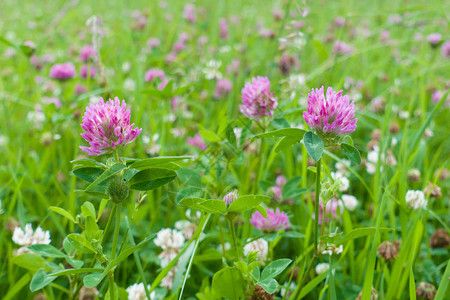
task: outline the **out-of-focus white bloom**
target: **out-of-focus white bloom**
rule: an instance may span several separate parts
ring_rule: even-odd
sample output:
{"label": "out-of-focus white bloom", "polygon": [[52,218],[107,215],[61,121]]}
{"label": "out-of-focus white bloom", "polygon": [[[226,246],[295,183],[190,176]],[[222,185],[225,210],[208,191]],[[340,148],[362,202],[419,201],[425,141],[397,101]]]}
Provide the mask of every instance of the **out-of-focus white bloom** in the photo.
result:
{"label": "out-of-focus white bloom", "polygon": [[344,204],[345,208],[346,208],[350,211],[354,211],[354,210],[358,204],[358,201],[356,197],[352,195],[343,194],[342,197],[342,201]]}
{"label": "out-of-focus white bloom", "polygon": [[340,180],[339,191],[344,192],[348,190],[350,185],[350,182],[348,178],[342,174],[337,172],[331,172],[331,176],[333,179],[335,181]]}
{"label": "out-of-focus white bloom", "polygon": [[181,128],[172,128],[170,131],[175,138],[185,137],[183,136],[185,136],[187,131],[186,132],[186,128],[179,127]]}
{"label": "out-of-focus white bloom", "polygon": [[8,142],[8,137],[4,135],[0,135],[0,147],[2,147],[6,146],[6,145]]}
{"label": "out-of-focus white bloom", "polygon": [[337,248],[334,244],[329,246],[328,245],[327,249],[322,252],[322,254],[326,254],[330,255],[335,254],[337,255],[342,253],[343,251],[343,245],[341,245],[338,247]]}
{"label": "out-of-focus white bloom", "polygon": [[[145,288],[143,283],[138,283],[140,284],[134,284],[128,287],[126,290],[128,294],[128,300],[142,300],[146,299],[146,297]],[[150,300],[155,298],[155,292],[153,291],[150,295]],[[147,289],[150,290],[151,286],[149,285],[147,285]]]}
{"label": "out-of-focus white bloom", "polygon": [[131,67],[131,63],[127,61],[126,63],[125,61],[122,65],[122,69],[124,73],[128,73],[130,71]]}
{"label": "out-of-focus white bloom", "polygon": [[209,60],[206,64],[204,68],[202,70],[205,75],[205,78],[209,80],[216,79],[220,79],[222,78],[222,74],[219,70],[220,67],[222,63],[220,62],[222,61],[213,60]]}
{"label": "out-of-focus white bloom", "polygon": [[243,250],[244,254],[244,256],[246,256],[251,252],[258,251],[258,259],[263,262],[267,259],[268,251],[268,242],[261,238],[259,239],[251,242],[245,245]]}
{"label": "out-of-focus white bloom", "polygon": [[130,78],[128,78],[124,81],[123,86],[123,88],[129,91],[134,91],[136,87],[136,84],[134,80]]}
{"label": "out-of-focus white bloom", "polygon": [[192,213],[191,209],[187,209],[185,213],[185,216],[190,220],[194,222],[198,221],[199,220],[201,216],[201,212],[197,210],[196,209],[195,214],[192,214]]}
{"label": "out-of-focus white bloom", "polygon": [[[378,148],[377,147],[372,151],[368,152],[367,158],[366,169],[369,174],[373,174],[376,172],[376,168],[378,160],[379,152]],[[382,171],[382,167],[380,167],[381,169]]]}
{"label": "out-of-focus white bloom", "polygon": [[292,294],[296,287],[296,285],[294,281],[291,281],[291,282],[288,288],[287,282],[284,284],[280,291],[280,295],[283,297],[284,297],[286,293],[286,291],[288,296],[285,298],[289,298],[291,294]]}
{"label": "out-of-focus white bloom", "polygon": [[17,253],[19,255],[31,251],[27,247],[32,245],[39,244],[50,244],[51,240],[49,231],[44,231],[41,227],[37,227],[33,233],[32,225],[29,223],[25,225],[25,231],[20,227],[16,227],[13,234],[12,238],[13,242],[24,247],[20,248]]}
{"label": "out-of-focus white bloom", "polygon": [[164,122],[173,123],[176,119],[176,115],[172,113],[169,113],[163,116],[163,120]]}
{"label": "out-of-focus white bloom", "polygon": [[4,213],[4,210],[2,208],[2,202],[0,199],[0,215]]}
{"label": "out-of-focus white bloom", "polygon": [[37,111],[32,111],[28,112],[27,116],[27,120],[28,120],[33,123],[33,127],[37,129],[41,129],[45,120],[45,114],[40,111],[39,111],[35,110]]}
{"label": "out-of-focus white bloom", "polygon": [[170,261],[174,259],[179,252],[185,241],[184,235],[180,232],[174,229],[167,228],[160,230],[157,234],[157,236],[154,241],[155,244],[163,249],[159,256],[161,260],[161,266],[164,267],[168,265]]}
{"label": "out-of-focus white bloom", "polygon": [[408,206],[415,210],[423,209],[426,208],[427,204],[427,200],[425,198],[424,193],[420,190],[408,190],[405,197],[406,203]]}
{"label": "out-of-focus white bloom", "polygon": [[190,240],[197,228],[197,225],[194,223],[187,220],[180,220],[175,223],[175,228],[180,231],[184,234],[186,240]]}
{"label": "out-of-focus white bloom", "polygon": [[[219,244],[216,249],[218,252],[222,253],[225,251],[223,250],[227,251],[231,249],[231,244],[228,242],[223,243],[225,244]],[[225,249],[223,249],[224,247]]]}
{"label": "out-of-focus white bloom", "polygon": [[349,160],[345,160],[345,159],[340,162],[338,162],[335,164],[336,170],[337,168],[337,173],[339,173],[345,176],[348,176],[349,174],[348,168],[346,167],[350,167],[351,163]]}
{"label": "out-of-focus white bloom", "polygon": [[168,273],[162,280],[161,282],[161,286],[166,288],[170,290],[171,289],[172,289],[173,284],[175,276],[175,268],[172,268]]}
{"label": "out-of-focus white bloom", "polygon": [[399,118],[402,119],[408,119],[410,115],[408,111],[403,111],[402,109],[399,113]]}
{"label": "out-of-focus white bloom", "polygon": [[316,274],[318,274],[318,275],[328,271],[330,266],[329,265],[328,263],[320,263],[316,265],[315,270]]}

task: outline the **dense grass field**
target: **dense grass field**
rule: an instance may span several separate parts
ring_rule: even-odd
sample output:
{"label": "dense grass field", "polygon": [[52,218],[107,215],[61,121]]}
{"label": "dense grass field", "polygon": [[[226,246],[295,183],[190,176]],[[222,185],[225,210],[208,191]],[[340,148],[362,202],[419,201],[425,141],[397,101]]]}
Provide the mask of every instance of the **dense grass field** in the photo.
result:
{"label": "dense grass field", "polygon": [[307,1],[303,0],[217,1],[102,1],[27,1],[1,0],[0,5],[0,193],[0,299],[203,299],[450,299],[449,116],[450,60],[449,1],[419,1]]}

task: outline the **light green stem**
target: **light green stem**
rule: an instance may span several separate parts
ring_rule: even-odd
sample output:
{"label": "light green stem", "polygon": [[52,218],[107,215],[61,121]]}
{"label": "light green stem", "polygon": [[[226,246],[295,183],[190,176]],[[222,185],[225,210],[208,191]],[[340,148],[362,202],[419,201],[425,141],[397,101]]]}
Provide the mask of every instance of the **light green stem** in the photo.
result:
{"label": "light green stem", "polygon": [[319,213],[319,197],[321,189],[321,159],[318,160],[316,164],[316,177],[315,198],[315,211],[314,238],[314,251],[315,255],[317,253],[318,239],[318,233]]}
{"label": "light green stem", "polygon": [[114,232],[112,249],[111,254],[111,261],[113,261],[115,259],[119,233],[120,225],[121,204],[121,203],[117,204],[115,204],[116,208],[115,225]]}
{"label": "light green stem", "polygon": [[235,230],[235,228],[233,220],[231,218],[227,218],[232,238],[233,247],[235,250],[236,257],[236,261],[239,261],[239,252],[236,235]]}

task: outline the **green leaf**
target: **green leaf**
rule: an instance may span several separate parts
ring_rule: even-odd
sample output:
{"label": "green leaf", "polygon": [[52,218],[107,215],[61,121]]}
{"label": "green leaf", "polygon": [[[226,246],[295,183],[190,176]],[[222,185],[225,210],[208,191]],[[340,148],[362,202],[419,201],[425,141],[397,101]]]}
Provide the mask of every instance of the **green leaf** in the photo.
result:
{"label": "green leaf", "polygon": [[42,268],[46,269],[47,270],[51,270],[49,269],[51,268],[46,265],[46,260],[40,256],[37,255],[32,253],[25,253],[11,258],[11,262],[23,268],[27,269],[31,271],[36,271]]}
{"label": "green leaf", "polygon": [[85,237],[79,234],[70,234],[67,236],[71,243],[79,252],[84,253],[96,253],[96,251]]}
{"label": "green leaf", "polygon": [[314,161],[318,162],[321,158],[324,150],[324,143],[321,138],[316,135],[312,132],[308,131],[310,132],[305,133],[303,140],[304,142],[305,147],[308,153]]}
{"label": "green leaf", "polygon": [[280,233],[281,236],[288,238],[304,238],[305,236],[305,235],[299,232],[293,231],[288,231],[286,232]]}
{"label": "green leaf", "polygon": [[291,137],[287,136],[289,137],[285,137],[279,141],[275,148],[275,153],[277,153],[284,150],[289,148],[300,142],[302,139],[302,137]]}
{"label": "green leaf", "polygon": [[342,137],[340,143],[340,144],[344,143],[349,145],[354,146],[354,143],[352,138],[350,137],[352,136],[346,135]]}
{"label": "green leaf", "polygon": [[89,240],[91,240],[95,238],[97,233],[99,229],[97,224],[95,221],[95,217],[91,216],[87,216],[85,222],[86,236],[87,236]]}
{"label": "green leaf", "polygon": [[96,287],[101,281],[104,278],[102,274],[104,273],[93,273],[88,275],[87,275],[83,278],[83,282],[86,287],[91,288]]}
{"label": "green leaf", "polygon": [[291,127],[288,121],[284,118],[276,118],[272,120],[271,125],[276,129],[284,129],[289,128]]}
{"label": "green leaf", "polygon": [[56,248],[51,245],[45,244],[36,244],[28,247],[28,249],[29,249],[38,254],[45,257],[62,258],[66,256],[65,254]]}
{"label": "green leaf", "polygon": [[261,276],[260,271],[260,270],[259,266],[256,266],[253,270],[252,275],[255,281],[259,281]]}
{"label": "green leaf", "polygon": [[270,197],[257,195],[247,195],[239,197],[237,199],[230,204],[227,210],[229,212],[235,212],[237,213],[245,211],[251,209],[255,208],[260,204],[265,201],[270,201]]}
{"label": "green leaf", "polygon": [[278,283],[275,279],[271,278],[267,278],[267,279],[260,281],[258,283],[267,293],[271,294],[275,293],[278,287]]}
{"label": "green leaf", "polygon": [[292,261],[291,259],[279,259],[275,261],[274,261],[265,267],[261,275],[261,281],[263,281],[267,279],[274,278],[285,270],[286,268]]}
{"label": "green leaf", "polygon": [[73,174],[77,177],[81,179],[89,182],[93,182],[94,181],[103,173],[103,169],[99,168],[89,167],[82,167],[73,170]]}
{"label": "green leaf", "polygon": [[69,256],[66,256],[65,258],[68,263],[72,266],[77,269],[81,268],[84,264],[84,261],[75,259]]}
{"label": "green leaf", "polygon": [[361,157],[359,151],[355,147],[345,143],[342,143],[340,146],[342,150],[349,160],[357,165],[360,165],[361,163]]}
{"label": "green leaf", "polygon": [[267,212],[265,208],[261,205],[258,205],[255,207],[257,211],[261,213],[261,215],[265,218],[267,218]]}
{"label": "green leaf", "polygon": [[[344,244],[346,242],[365,236],[374,234],[376,230],[376,227],[368,227],[366,228],[358,228],[353,230],[342,237],[341,239],[337,241],[336,245]],[[378,228],[378,231],[389,231],[394,229],[388,228]]]}
{"label": "green leaf", "polygon": [[37,291],[43,288],[49,284],[57,278],[58,277],[52,276],[48,276],[46,272],[42,269],[39,269],[35,274],[32,279],[30,285],[30,290],[33,292]]}
{"label": "green leaf", "polygon": [[96,214],[94,205],[91,202],[87,201],[86,202],[85,201],[81,207],[81,210],[84,217],[85,218],[87,218],[89,216],[96,218]]}
{"label": "green leaf", "polygon": [[171,162],[183,160],[193,158],[190,156],[162,156],[160,157],[159,157],[144,159],[133,162],[129,167],[134,169],[141,170],[147,169],[152,167],[156,165],[166,164]]}
{"label": "green leaf", "polygon": [[131,189],[140,190],[151,190],[159,187],[168,183],[176,178],[177,173],[172,170],[156,168],[146,169],[138,172],[130,179],[129,183]]}
{"label": "green leaf", "polygon": [[224,201],[222,200],[218,200],[212,199],[208,200],[201,198],[195,198],[191,197],[193,198],[186,198],[182,199],[179,203],[179,205],[190,208],[214,214],[224,214],[226,211],[226,205]]}
{"label": "green leaf", "polygon": [[299,138],[299,140],[301,140],[306,132],[306,131],[301,129],[295,128],[283,128],[285,129],[280,129],[273,131],[256,135],[252,137],[252,141],[253,139],[264,138],[269,138],[288,137]]}
{"label": "green leaf", "polygon": [[86,190],[91,190],[98,184],[108,179],[121,171],[126,167],[124,164],[120,163],[116,163],[108,169],[106,170],[89,185],[86,188]]}
{"label": "green leaf", "polygon": [[233,299],[244,299],[245,281],[241,273],[237,268],[233,267],[226,267],[217,272],[214,276],[212,282],[212,289],[219,295],[224,298]]}
{"label": "green leaf", "polygon": [[74,223],[76,223],[75,218],[69,212],[62,208],[54,206],[50,206],[49,209],[50,210],[55,212],[61,215]]}
{"label": "green leaf", "polygon": [[91,167],[103,169],[106,169],[106,166],[102,163],[97,162],[97,161],[90,159],[78,159],[70,161],[74,166],[74,168],[85,167]]}
{"label": "green leaf", "polygon": [[68,269],[51,273],[50,272],[49,276],[55,276],[55,277],[59,276],[77,274],[87,273],[98,272],[102,271],[105,269],[97,268],[80,268],[76,269]]}
{"label": "green leaf", "polygon": [[183,185],[184,184],[195,187],[200,188],[204,187],[203,186],[202,180],[202,176],[193,170],[187,168],[183,168],[177,171],[178,178],[182,181]]}
{"label": "green leaf", "polygon": [[219,143],[221,140],[219,136],[217,136],[217,134],[212,131],[205,129],[203,129],[199,131],[199,134],[206,140],[210,142],[217,143]]}

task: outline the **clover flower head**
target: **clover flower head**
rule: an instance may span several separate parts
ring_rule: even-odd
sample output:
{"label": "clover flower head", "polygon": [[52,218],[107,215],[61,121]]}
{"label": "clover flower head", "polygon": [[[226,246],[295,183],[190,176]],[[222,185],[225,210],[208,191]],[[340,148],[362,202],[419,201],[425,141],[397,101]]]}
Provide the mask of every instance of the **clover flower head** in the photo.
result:
{"label": "clover flower head", "polygon": [[254,117],[257,121],[262,116],[272,116],[274,111],[278,104],[277,98],[273,97],[273,93],[270,92],[270,80],[266,77],[259,77],[253,78],[251,83],[246,83],[242,91],[242,105],[240,105],[240,111],[246,116],[250,118]]}
{"label": "clover flower head", "polygon": [[325,96],[323,86],[319,89],[313,89],[308,95],[308,103],[307,110],[303,112],[303,117],[305,121],[319,136],[323,138],[327,147],[327,140],[332,139],[332,140],[346,134],[355,132],[357,119],[355,117],[354,101],[350,103],[348,96],[342,95],[342,91],[335,93],[331,87],[328,87]]}
{"label": "clover flower head", "polygon": [[249,222],[256,228],[262,231],[269,232],[276,232],[285,229],[289,228],[290,225],[287,213],[280,211],[278,207],[275,212],[272,208],[267,210],[267,219],[258,211],[254,212]]}
{"label": "clover flower head", "polygon": [[130,119],[131,115],[130,110],[126,108],[125,99],[121,103],[118,97],[114,99],[106,102],[101,98],[97,104],[92,104],[86,109],[81,126],[85,131],[80,135],[89,143],[90,147],[80,146],[80,149],[86,152],[91,156],[96,156],[113,151],[120,146],[124,146],[134,141],[141,133],[142,129],[138,128],[133,128],[134,123],[130,125]]}

